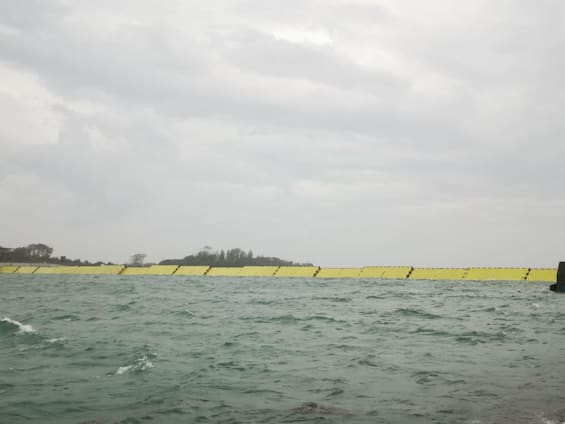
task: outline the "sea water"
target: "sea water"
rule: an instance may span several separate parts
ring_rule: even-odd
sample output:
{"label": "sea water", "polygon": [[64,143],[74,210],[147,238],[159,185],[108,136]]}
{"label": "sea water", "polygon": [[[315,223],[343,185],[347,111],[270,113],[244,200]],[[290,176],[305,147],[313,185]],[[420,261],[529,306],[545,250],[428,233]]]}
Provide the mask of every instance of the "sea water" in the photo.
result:
{"label": "sea water", "polygon": [[345,423],[565,423],[565,296],[550,292],[544,283],[335,279],[34,275],[0,274],[0,423],[281,423],[304,422]]}

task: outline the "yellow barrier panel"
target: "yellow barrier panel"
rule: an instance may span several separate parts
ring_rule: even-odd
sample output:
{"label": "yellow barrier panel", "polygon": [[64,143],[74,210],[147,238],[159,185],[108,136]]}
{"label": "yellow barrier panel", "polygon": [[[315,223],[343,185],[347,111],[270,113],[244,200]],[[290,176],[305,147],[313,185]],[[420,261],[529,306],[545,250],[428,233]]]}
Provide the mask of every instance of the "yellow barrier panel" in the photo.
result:
{"label": "yellow barrier panel", "polygon": [[33,273],[38,274],[74,274],[78,268],[77,266],[46,266],[44,267],[40,267]]}
{"label": "yellow barrier panel", "polygon": [[20,266],[15,272],[15,273],[22,274],[31,274],[35,272],[38,268],[37,266]]}
{"label": "yellow barrier panel", "polygon": [[466,268],[414,268],[408,277],[411,279],[434,280],[460,280],[464,279],[466,274],[467,270]]}
{"label": "yellow barrier panel", "polygon": [[372,266],[362,268],[359,277],[362,278],[372,278],[395,279],[404,279],[408,277],[413,268],[408,266],[382,266],[380,267]]}
{"label": "yellow barrier panel", "polygon": [[316,278],[358,278],[360,274],[361,270],[360,268],[321,268],[317,274],[316,273]]}
{"label": "yellow barrier panel", "polygon": [[149,268],[150,267],[132,267],[128,266],[123,270],[122,275],[150,275]]}
{"label": "yellow barrier panel", "polygon": [[274,275],[276,277],[314,277],[319,271],[321,267],[311,266],[281,266]]}
{"label": "yellow barrier panel", "polygon": [[557,276],[557,269],[532,268],[529,273],[526,279],[528,281],[551,282],[556,282]]}
{"label": "yellow barrier panel", "polygon": [[180,266],[173,275],[201,276],[205,275],[209,270],[211,266]]}
{"label": "yellow barrier panel", "polygon": [[19,267],[20,266],[0,266],[0,273],[12,273],[16,272]]}
{"label": "yellow barrier panel", "polygon": [[512,281],[525,280],[527,274],[530,268],[469,268],[464,280],[507,280]]}
{"label": "yellow barrier panel", "polygon": [[179,265],[153,265],[148,267],[127,267],[123,270],[122,275],[171,275],[178,269]]}
{"label": "yellow barrier panel", "polygon": [[209,276],[231,276],[229,277],[237,276],[241,276],[242,271],[244,267],[211,267],[207,274]]}
{"label": "yellow barrier panel", "polygon": [[271,277],[275,274],[279,267],[280,266],[244,266],[241,271],[240,276],[258,277]]}
{"label": "yellow barrier panel", "polygon": [[149,267],[149,268],[153,276],[154,275],[173,275],[179,267],[178,265],[153,265]]}
{"label": "yellow barrier panel", "polygon": [[83,274],[94,275],[117,275],[121,273],[125,267],[122,265],[103,265],[99,266],[79,266],[76,270],[75,274],[80,274],[85,275]]}

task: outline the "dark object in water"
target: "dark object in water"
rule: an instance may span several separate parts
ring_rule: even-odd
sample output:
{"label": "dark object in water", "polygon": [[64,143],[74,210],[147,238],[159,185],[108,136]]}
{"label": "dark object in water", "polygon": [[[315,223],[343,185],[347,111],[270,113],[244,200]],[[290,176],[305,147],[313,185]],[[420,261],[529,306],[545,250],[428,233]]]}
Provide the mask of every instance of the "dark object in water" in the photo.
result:
{"label": "dark object in water", "polygon": [[291,410],[292,414],[308,414],[331,415],[335,415],[348,416],[355,415],[350,411],[340,408],[331,406],[323,405],[318,404],[314,402],[307,402],[298,407]]}
{"label": "dark object in water", "polygon": [[549,286],[551,291],[560,292],[565,292],[565,262],[560,262],[559,265],[557,273],[556,283]]}

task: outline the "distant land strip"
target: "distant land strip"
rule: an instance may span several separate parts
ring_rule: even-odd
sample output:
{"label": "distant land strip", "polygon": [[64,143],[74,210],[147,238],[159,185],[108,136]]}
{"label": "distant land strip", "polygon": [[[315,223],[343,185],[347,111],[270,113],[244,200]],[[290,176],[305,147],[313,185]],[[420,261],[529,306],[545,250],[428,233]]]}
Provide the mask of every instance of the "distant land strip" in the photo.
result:
{"label": "distant land strip", "polygon": [[357,268],[323,268],[316,266],[255,266],[227,267],[168,265],[135,266],[117,265],[65,266],[34,264],[0,264],[0,274],[39,274],[96,275],[154,276],[198,276],[221,277],[294,277],[326,279],[337,278],[377,279],[444,280],[495,281],[515,281],[552,282],[556,281],[557,269],[551,268],[507,267],[429,268],[417,268],[410,266],[368,266]]}

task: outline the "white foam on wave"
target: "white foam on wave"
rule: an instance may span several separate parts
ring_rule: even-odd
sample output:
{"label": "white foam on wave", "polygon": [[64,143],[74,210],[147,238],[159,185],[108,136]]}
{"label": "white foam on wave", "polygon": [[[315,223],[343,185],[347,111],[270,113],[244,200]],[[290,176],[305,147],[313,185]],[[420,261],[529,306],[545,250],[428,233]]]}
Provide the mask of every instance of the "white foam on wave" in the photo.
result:
{"label": "white foam on wave", "polygon": [[134,367],[132,366],[125,366],[123,367],[119,367],[115,374],[118,375],[119,375],[123,374],[127,372]]}
{"label": "white foam on wave", "polygon": [[544,417],[541,422],[543,423],[541,424],[565,424],[565,421],[555,420],[549,419]]}
{"label": "white foam on wave", "polygon": [[58,338],[54,338],[48,339],[47,338],[46,343],[53,344],[57,343],[61,343],[66,340],[64,337],[60,337]]}
{"label": "white foam on wave", "polygon": [[4,317],[1,321],[2,322],[6,322],[13,325],[18,327],[18,332],[23,333],[36,333],[36,331],[31,325],[27,324],[23,324],[20,322],[12,319],[8,317]]}
{"label": "white foam on wave", "polygon": [[148,357],[144,355],[140,358],[136,359],[133,365],[129,365],[121,367],[120,366],[116,372],[115,371],[115,375],[121,375],[131,371],[132,372],[145,371],[154,367],[153,363],[152,363]]}

